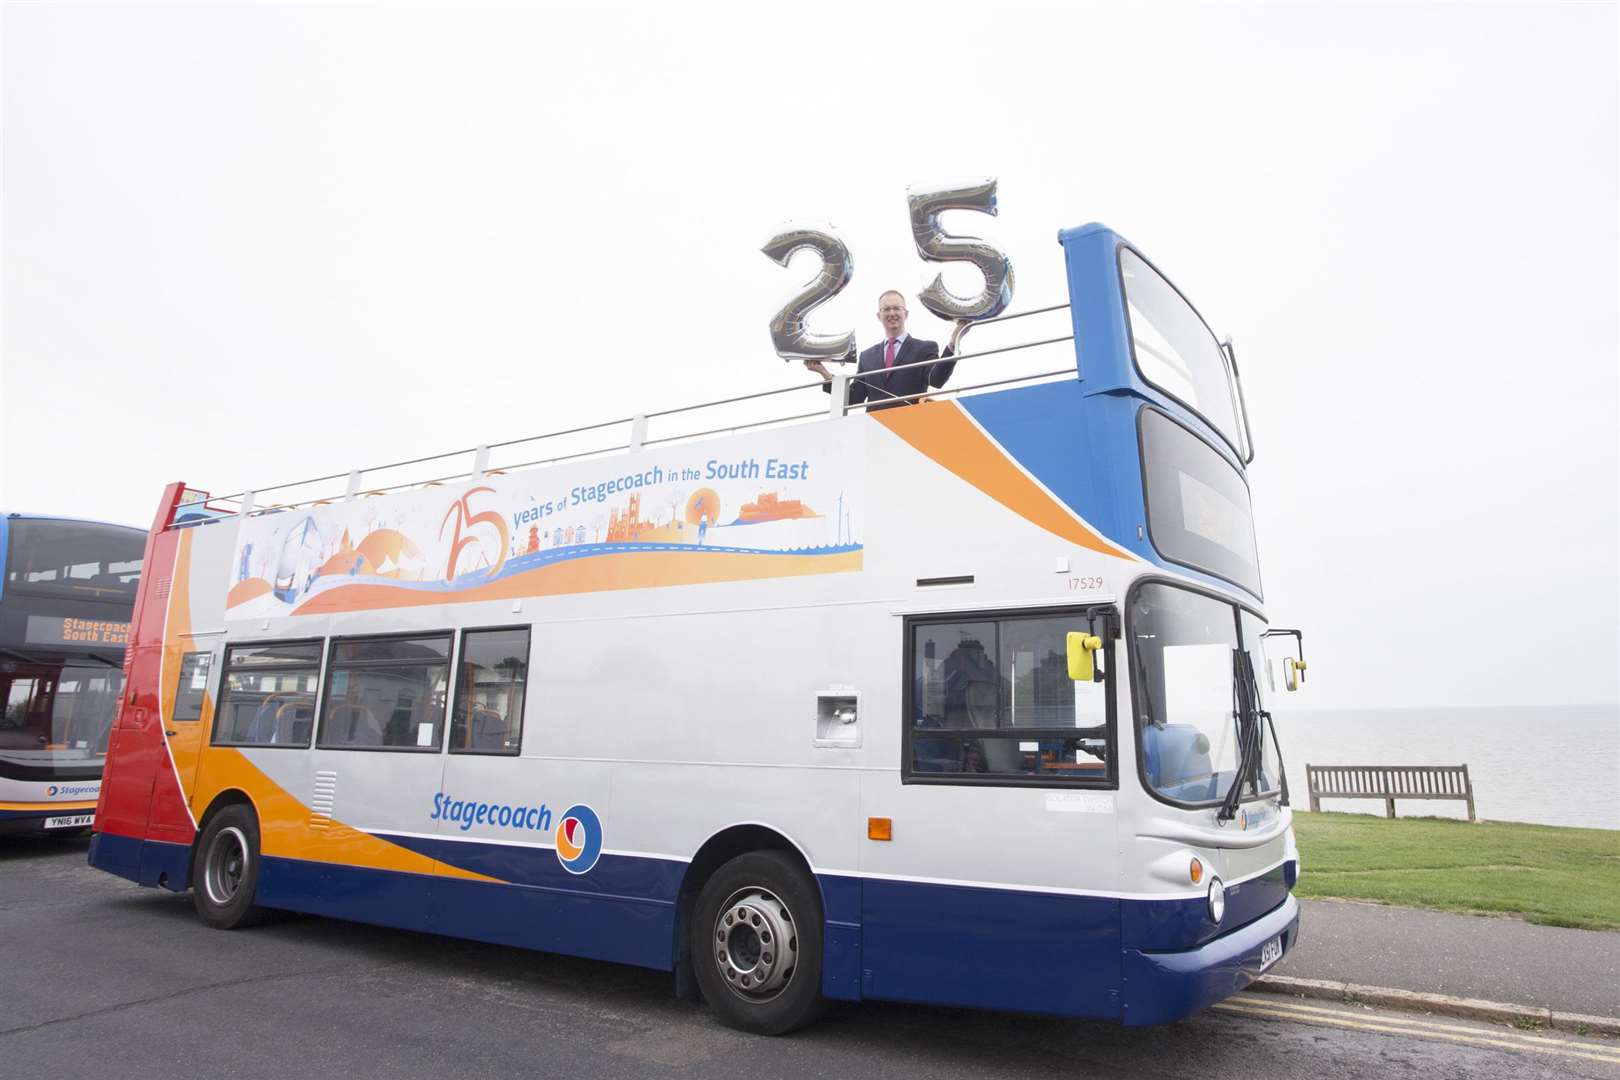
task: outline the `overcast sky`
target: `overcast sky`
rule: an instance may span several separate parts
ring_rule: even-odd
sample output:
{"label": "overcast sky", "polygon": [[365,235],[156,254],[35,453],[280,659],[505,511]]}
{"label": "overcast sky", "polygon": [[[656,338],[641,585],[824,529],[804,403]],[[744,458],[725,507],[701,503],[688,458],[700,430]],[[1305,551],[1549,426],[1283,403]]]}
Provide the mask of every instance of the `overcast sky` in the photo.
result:
{"label": "overcast sky", "polygon": [[[914,295],[933,272],[915,257],[903,200],[908,184],[999,176],[1001,216],[970,223],[1014,259],[1018,309],[1066,300],[1057,229],[1101,220],[1133,239],[1238,346],[1259,455],[1251,474],[1270,618],[1306,630],[1313,706],[1611,704],[1620,701],[1620,196],[1616,5],[1111,6],[928,3],[704,8],[675,4],[519,9],[8,4],[4,7],[3,376],[0,380],[0,505],[147,524],[166,481],[227,492],[804,381],[771,352],[766,321],[812,270],[775,267],[758,249],[784,220],[830,221],[856,256],[852,286],[815,316],[813,328],[876,337],[875,294],[892,285]],[[946,330],[913,301],[913,332],[937,338]]]}

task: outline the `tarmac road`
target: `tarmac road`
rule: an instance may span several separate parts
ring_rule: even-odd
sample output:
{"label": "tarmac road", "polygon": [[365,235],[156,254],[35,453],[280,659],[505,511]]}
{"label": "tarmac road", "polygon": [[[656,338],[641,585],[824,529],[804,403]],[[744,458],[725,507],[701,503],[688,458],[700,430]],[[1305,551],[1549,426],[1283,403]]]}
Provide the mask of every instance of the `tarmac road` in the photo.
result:
{"label": "tarmac road", "polygon": [[605,1078],[654,1076],[830,1078],[1105,1077],[1245,1078],[1314,1076],[1391,1078],[1620,1077],[1620,1043],[1259,995],[1243,995],[1166,1029],[1126,1030],[1115,1025],[878,1003],[835,1007],[819,1025],[792,1037],[770,1040],[737,1034],[716,1024],[700,1006],[674,999],[667,974],[319,919],[292,917],[252,930],[224,934],[199,924],[186,897],[140,888],[86,866],[86,841],[4,840],[0,850],[0,1078],[278,1078],[315,1076],[437,1080],[463,1076]]}

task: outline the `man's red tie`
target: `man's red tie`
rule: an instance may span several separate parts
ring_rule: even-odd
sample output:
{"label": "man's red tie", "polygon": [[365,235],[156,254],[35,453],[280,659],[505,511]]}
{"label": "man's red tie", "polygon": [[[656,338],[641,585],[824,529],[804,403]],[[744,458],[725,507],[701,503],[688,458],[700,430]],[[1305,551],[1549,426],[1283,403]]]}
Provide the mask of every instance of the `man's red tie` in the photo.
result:
{"label": "man's red tie", "polygon": [[891,369],[894,363],[897,350],[897,339],[889,339],[886,346],[885,355],[885,367]]}

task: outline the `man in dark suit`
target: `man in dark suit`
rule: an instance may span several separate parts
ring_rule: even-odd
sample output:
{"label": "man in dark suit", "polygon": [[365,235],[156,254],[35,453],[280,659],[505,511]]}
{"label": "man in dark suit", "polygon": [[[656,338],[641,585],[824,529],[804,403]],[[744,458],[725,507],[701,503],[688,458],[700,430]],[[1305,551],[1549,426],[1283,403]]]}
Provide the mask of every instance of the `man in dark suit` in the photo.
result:
{"label": "man in dark suit", "polygon": [[[942,360],[936,342],[910,337],[906,332],[907,310],[903,294],[890,289],[880,295],[877,315],[885,333],[885,341],[859,353],[856,375],[848,383],[848,405],[870,402],[868,411],[917,403],[930,387],[942,388],[955,367],[951,349],[947,349]],[[830,393],[832,377],[820,360],[805,361],[806,366],[822,375],[826,382],[823,389]]]}

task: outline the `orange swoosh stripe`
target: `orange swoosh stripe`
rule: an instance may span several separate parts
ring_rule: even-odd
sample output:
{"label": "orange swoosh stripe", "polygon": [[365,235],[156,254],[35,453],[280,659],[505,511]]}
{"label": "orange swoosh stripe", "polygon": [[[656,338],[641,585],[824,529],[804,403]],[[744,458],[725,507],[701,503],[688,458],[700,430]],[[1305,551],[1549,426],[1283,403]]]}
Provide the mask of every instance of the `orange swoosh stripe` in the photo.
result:
{"label": "orange swoosh stripe", "polygon": [[239,750],[223,747],[212,747],[204,765],[210,782],[210,801],[215,793],[232,788],[245,792],[254,803],[259,819],[263,855],[384,870],[498,883],[500,879],[448,865],[334,819],[322,829],[311,828],[311,810],[250,762]]}

